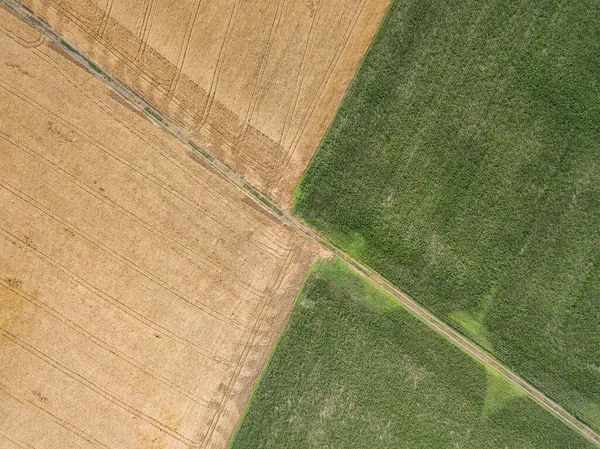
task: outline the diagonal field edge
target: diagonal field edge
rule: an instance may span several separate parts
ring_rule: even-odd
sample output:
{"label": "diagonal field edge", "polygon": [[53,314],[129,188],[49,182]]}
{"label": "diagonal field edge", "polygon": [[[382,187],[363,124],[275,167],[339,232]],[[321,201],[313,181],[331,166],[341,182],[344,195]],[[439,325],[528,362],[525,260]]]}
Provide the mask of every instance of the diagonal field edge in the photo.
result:
{"label": "diagonal field edge", "polygon": [[586,438],[600,447],[600,435],[542,392],[502,364],[490,354],[438,318],[377,272],[363,264],[329,241],[326,237],[286,211],[281,210],[259,191],[245,182],[243,178],[218,158],[209,152],[185,131],[172,122],[163,114],[147,102],[133,90],[111,75],[75,46],[68,42],[32,11],[16,0],[0,0],[1,4],[19,18],[32,26],[61,48],[66,55],[84,67],[93,75],[105,83],[132,106],[165,131],[191,148],[211,168],[253,201],[292,229],[303,234],[350,265],[358,274],[367,278],[392,296],[412,314],[483,364],[498,373],[541,405]]}

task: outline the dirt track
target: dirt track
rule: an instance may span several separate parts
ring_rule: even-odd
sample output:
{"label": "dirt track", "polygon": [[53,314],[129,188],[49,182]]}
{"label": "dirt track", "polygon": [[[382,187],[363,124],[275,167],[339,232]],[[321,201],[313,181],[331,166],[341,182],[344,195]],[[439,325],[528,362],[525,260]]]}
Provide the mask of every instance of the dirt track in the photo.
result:
{"label": "dirt track", "polygon": [[0,439],[0,447],[225,447],[250,392],[317,248],[254,204],[248,197],[206,166],[188,149],[125,104],[113,92],[66,57],[59,48],[0,7],[0,269]]}
{"label": "dirt track", "polygon": [[213,1],[199,0],[172,1],[134,0],[26,0],[22,2],[120,80],[132,88],[260,190],[282,204],[288,204],[299,177],[309,162],[334,114],[353,75],[391,0],[349,0],[342,4],[337,0],[258,0],[254,1],[226,0]]}

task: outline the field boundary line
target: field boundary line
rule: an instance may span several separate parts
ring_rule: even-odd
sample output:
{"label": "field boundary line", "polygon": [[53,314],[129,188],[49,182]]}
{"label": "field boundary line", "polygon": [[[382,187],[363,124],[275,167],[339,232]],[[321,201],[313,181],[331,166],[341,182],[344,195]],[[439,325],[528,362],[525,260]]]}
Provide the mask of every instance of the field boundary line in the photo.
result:
{"label": "field boundary line", "polygon": [[329,239],[294,216],[288,210],[282,210],[264,194],[247,183],[242,176],[237,173],[193,138],[190,134],[175,124],[133,90],[113,76],[82,51],[68,41],[29,9],[17,0],[0,0],[0,3],[16,16],[36,29],[52,42],[60,47],[66,56],[74,60],[87,69],[88,72],[106,84],[129,103],[133,108],[173,137],[185,144],[201,159],[203,163],[232,184],[244,195],[260,207],[266,210],[274,219],[283,223],[292,230],[301,233],[324,249],[341,258],[360,275],[367,278],[395,299],[407,310],[484,365],[501,375],[512,384],[526,393],[539,404],[590,441],[600,447],[600,434],[591,428],[524,379],[512,371],[486,351],[437,317],[377,272],[360,262],[332,243]]}

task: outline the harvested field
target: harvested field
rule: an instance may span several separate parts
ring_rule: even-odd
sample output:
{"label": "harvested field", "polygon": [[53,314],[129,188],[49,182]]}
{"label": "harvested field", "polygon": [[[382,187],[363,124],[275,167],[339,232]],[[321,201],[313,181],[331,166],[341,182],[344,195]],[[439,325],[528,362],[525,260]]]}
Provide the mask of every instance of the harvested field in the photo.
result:
{"label": "harvested field", "polygon": [[[275,220],[241,192],[205,166],[187,148],[134,111],[103,84],[68,59],[37,32],[0,7],[0,367],[0,447],[66,448],[71,447],[148,448],[225,447],[244,407],[250,391],[313,258],[315,248]],[[111,22],[103,23],[104,34],[111,35]],[[115,2],[115,12],[123,5]]]}
{"label": "harvested field", "polygon": [[299,177],[309,162],[335,112],[350,81],[391,0],[351,0],[342,5],[336,0],[312,1],[259,0],[251,2],[235,0],[208,1],[194,0],[161,2],[149,0],[25,0],[23,3],[175,122],[192,133],[194,137],[256,187],[282,204],[287,204]]}

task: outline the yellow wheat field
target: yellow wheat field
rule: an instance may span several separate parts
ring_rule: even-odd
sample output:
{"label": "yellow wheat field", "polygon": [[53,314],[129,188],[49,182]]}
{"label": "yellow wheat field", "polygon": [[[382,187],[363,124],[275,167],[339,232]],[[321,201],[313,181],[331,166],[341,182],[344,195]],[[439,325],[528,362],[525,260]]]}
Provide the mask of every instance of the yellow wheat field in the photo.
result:
{"label": "yellow wheat field", "polygon": [[299,177],[308,164],[335,112],[352,77],[391,0],[105,0],[24,0],[25,4],[122,81],[192,134],[195,138],[259,189],[283,205],[288,204]]}
{"label": "yellow wheat field", "polygon": [[[225,447],[316,250],[195,158],[188,148],[135,112],[93,76],[69,60],[37,32],[0,7],[0,367],[0,448],[210,448]],[[110,35],[111,21],[100,22],[106,36]],[[124,6],[117,1],[112,6],[115,14]]]}

